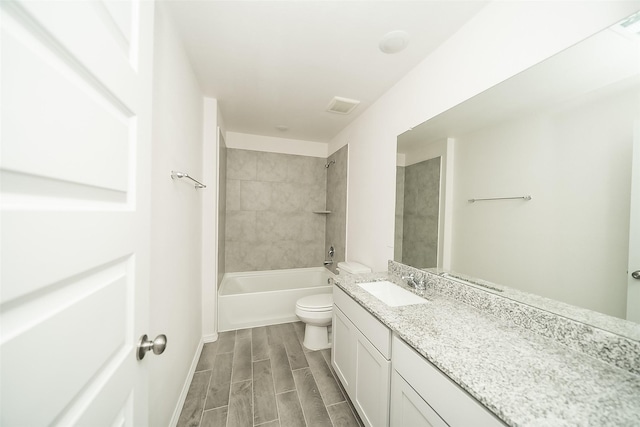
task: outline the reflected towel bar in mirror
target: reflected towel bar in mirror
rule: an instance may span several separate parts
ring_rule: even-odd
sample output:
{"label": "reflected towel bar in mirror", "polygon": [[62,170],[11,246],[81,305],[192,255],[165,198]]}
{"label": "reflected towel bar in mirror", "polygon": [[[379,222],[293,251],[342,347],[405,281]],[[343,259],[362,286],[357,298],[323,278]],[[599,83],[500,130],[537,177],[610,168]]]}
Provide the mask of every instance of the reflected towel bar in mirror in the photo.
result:
{"label": "reflected towel bar in mirror", "polygon": [[512,200],[521,199],[527,201],[531,200],[533,198],[529,195],[525,195],[527,196],[506,197],[494,198],[486,198],[472,199],[468,199],[469,203],[473,203],[477,201],[481,201],[502,200]]}
{"label": "reflected towel bar in mirror", "polygon": [[187,173],[176,171],[171,171],[171,177],[172,179],[179,178],[187,178],[194,182],[196,184],[194,185],[196,189],[202,188],[206,188],[206,185],[193,178]]}

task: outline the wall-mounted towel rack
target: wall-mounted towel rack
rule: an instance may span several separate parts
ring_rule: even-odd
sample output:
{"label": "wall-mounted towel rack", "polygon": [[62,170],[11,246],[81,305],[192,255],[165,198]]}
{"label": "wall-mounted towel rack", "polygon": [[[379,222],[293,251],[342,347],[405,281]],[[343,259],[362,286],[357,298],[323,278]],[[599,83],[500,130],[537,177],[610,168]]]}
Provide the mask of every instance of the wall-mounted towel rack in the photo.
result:
{"label": "wall-mounted towel rack", "polygon": [[200,182],[192,177],[187,173],[176,171],[171,171],[171,177],[172,179],[179,178],[187,178],[196,183],[194,185],[196,189],[202,188],[206,188],[206,185]]}
{"label": "wall-mounted towel rack", "polygon": [[521,199],[527,201],[531,200],[533,198],[529,195],[525,196],[508,197],[490,198],[469,199],[467,200],[471,203],[473,203],[477,201],[482,201],[501,200],[512,200]]}

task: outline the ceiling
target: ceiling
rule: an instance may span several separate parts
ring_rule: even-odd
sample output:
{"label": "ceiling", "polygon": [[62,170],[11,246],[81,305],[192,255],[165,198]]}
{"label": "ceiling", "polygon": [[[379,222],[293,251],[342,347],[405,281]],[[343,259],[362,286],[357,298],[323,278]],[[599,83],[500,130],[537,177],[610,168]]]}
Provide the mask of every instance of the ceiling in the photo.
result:
{"label": "ceiling", "polygon": [[[487,2],[474,0],[470,1],[302,1],[252,1],[176,0],[166,2],[205,96],[218,99],[227,131],[322,142],[328,142],[481,9]],[[384,54],[378,48],[379,41],[387,33],[396,30],[406,31],[410,37],[409,46],[400,53]],[[335,95],[362,101],[350,115],[341,115],[324,111]],[[279,126],[289,128],[283,132]]]}

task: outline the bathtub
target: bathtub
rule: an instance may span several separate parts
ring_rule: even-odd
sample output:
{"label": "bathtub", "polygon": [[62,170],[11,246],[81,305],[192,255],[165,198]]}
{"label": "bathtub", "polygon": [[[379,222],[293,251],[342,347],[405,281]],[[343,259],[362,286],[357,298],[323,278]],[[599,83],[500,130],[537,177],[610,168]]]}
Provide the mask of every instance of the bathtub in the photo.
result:
{"label": "bathtub", "polygon": [[332,286],[328,283],[331,273],[323,267],[247,272],[225,273],[218,292],[218,328],[220,332],[224,331],[291,322],[299,320],[295,314],[295,304],[298,299],[309,295],[332,292]]}

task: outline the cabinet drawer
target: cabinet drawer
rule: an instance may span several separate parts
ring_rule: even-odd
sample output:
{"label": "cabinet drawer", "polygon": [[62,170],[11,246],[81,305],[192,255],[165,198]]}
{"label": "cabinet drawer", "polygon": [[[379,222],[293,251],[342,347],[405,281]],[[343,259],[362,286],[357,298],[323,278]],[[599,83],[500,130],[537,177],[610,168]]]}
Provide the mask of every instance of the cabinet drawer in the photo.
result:
{"label": "cabinet drawer", "polygon": [[338,287],[334,285],[333,290],[333,295],[334,303],[357,327],[360,331],[388,361],[391,355],[391,331],[370,313]]}
{"label": "cabinet drawer", "polygon": [[481,427],[501,427],[506,425],[492,413],[403,341],[394,335],[393,340],[393,357],[392,364],[395,371],[404,378],[407,382],[450,427],[464,427],[468,426]]}

